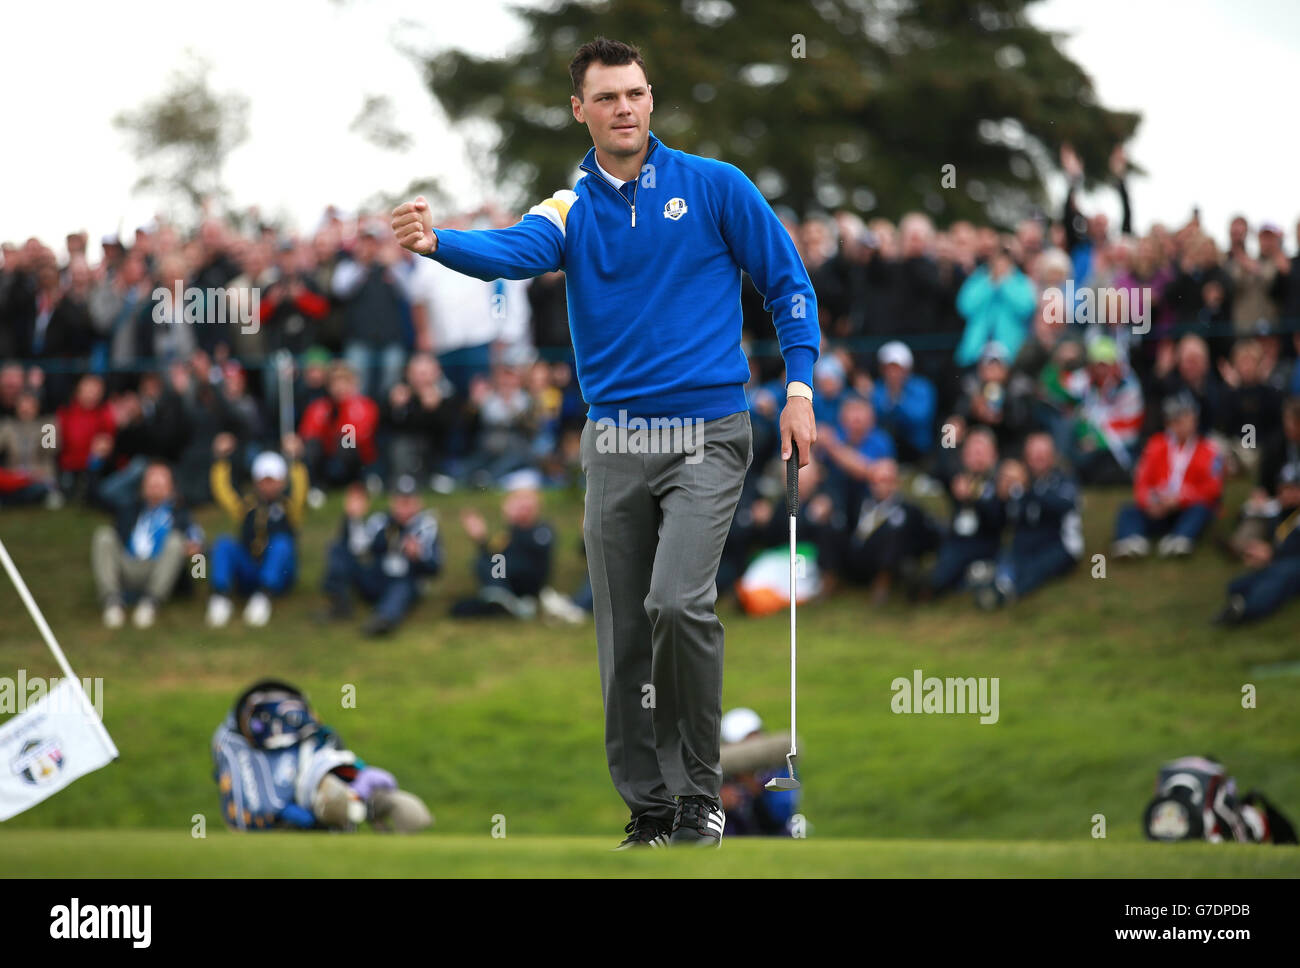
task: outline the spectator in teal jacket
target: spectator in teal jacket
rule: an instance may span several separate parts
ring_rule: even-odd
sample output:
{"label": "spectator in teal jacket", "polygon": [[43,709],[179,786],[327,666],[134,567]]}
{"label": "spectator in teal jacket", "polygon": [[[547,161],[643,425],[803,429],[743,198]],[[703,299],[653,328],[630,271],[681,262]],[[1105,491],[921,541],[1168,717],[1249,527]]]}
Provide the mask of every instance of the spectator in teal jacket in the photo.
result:
{"label": "spectator in teal jacket", "polygon": [[994,340],[1007,349],[1010,358],[1015,357],[1029,330],[1030,320],[1036,306],[1036,290],[1028,277],[1016,267],[1006,247],[992,255],[988,265],[978,268],[962,285],[957,296],[957,309],[967,322],[954,358],[959,367],[968,367],[976,363],[984,346]]}

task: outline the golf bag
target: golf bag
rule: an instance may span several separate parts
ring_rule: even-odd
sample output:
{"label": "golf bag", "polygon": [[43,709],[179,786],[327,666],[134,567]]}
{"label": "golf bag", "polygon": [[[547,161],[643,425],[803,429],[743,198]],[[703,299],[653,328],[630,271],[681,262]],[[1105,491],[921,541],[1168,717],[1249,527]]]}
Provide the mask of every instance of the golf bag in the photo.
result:
{"label": "golf bag", "polygon": [[1209,757],[1190,756],[1166,763],[1158,773],[1155,796],[1145,808],[1143,823],[1147,839],[1160,841],[1203,840],[1211,842],[1230,841],[1256,843],[1293,844],[1297,842],[1296,832],[1291,822],[1259,792],[1252,791],[1238,798],[1235,778],[1227,775],[1224,767]]}
{"label": "golf bag", "polygon": [[421,800],[398,789],[392,775],[367,764],[346,747],[336,732],[316,718],[303,692],[278,680],[261,680],[243,692],[213,736],[211,747],[223,821],[234,830],[302,829],[354,829],[362,820],[404,831],[426,828],[433,820]]}

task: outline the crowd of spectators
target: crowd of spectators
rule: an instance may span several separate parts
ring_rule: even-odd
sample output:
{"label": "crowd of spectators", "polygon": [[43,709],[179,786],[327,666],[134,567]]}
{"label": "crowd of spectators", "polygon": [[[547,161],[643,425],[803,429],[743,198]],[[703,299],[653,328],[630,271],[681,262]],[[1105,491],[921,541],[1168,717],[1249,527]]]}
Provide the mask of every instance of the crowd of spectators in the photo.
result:
{"label": "crowd of spectators", "polygon": [[[538,518],[537,489],[580,486],[579,439],[585,416],[569,339],[563,272],[524,281],[477,281],[398,248],[381,215],[348,217],[330,208],[311,235],[208,215],[191,235],[161,221],[101,239],[102,258],[89,260],[87,233],[68,234],[64,259],[36,238],[0,249],[0,505],[86,502],[115,516],[94,535],[94,570],[108,625],[122,625],[127,601],[138,601],[136,624],[148,625],[165,589],[184,583],[183,553],[205,544],[187,512],[213,501],[230,513],[236,533],[211,543],[212,625],[230,620],[233,595],[247,596],[244,620],[264,624],[273,598],[294,586],[296,528],[330,489],[347,489],[346,518],[328,561],[326,618],[349,615],[351,591],[376,604],[370,631],[391,630],[440,566],[436,518],[424,508],[424,493],[506,486],[504,544],[530,560],[526,587],[504,588],[480,561],[481,594],[456,604],[458,614],[529,614],[540,597],[571,621],[584,605],[549,588],[550,528]],[[1189,556],[1217,518],[1230,518],[1220,547],[1250,570],[1231,585],[1219,620],[1236,623],[1266,614],[1300,592],[1300,255],[1288,256],[1282,227],[1233,218],[1224,250],[1198,221],[1133,233],[1122,150],[1113,155],[1110,175],[1124,212],[1119,228],[1077,206],[1083,168],[1068,147],[1060,159],[1071,185],[1061,213],[1026,218],[1009,231],[957,221],[940,230],[925,213],[865,221],[850,212],[784,219],[815,286],[824,343],[814,374],[818,442],[801,478],[800,524],[831,581],[868,586],[873,602],[900,592],[918,600],[966,589],[983,608],[999,608],[1069,571],[1082,557],[1081,486],[1132,488],[1114,526],[1114,556]],[[742,296],[755,455],[724,555],[718,589],[728,592],[757,551],[783,543],[779,492],[764,484],[778,457],[785,374],[764,298],[746,282]],[[451,228],[504,227],[516,219],[490,208],[443,221]],[[1223,508],[1224,481],[1235,474],[1255,482],[1244,507]],[[485,522],[466,518],[462,528],[487,551]],[[389,490],[389,510],[371,513],[370,501]]]}

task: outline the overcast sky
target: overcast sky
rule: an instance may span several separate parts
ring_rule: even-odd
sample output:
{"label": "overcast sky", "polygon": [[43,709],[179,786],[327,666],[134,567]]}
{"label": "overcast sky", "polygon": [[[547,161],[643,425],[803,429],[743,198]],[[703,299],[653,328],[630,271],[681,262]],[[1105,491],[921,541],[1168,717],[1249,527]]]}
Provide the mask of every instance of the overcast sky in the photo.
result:
{"label": "overcast sky", "polygon": [[[421,83],[417,65],[395,51],[395,40],[425,50],[454,46],[486,55],[518,43],[522,31],[501,0],[350,0],[228,0],[219,6],[160,0],[124,0],[118,3],[22,4],[6,11],[0,42],[0,70],[6,94],[0,239],[19,241],[34,233],[60,251],[66,231],[130,232],[154,213],[153,202],[130,192],[138,170],[110,118],[153,97],[195,53],[212,63],[212,87],[250,98],[249,140],[230,157],[225,178],[237,206],[254,204],[309,231],[326,203],[350,208],[381,190],[399,190],[413,180],[435,175],[470,206],[490,190],[471,170],[461,137],[453,132]],[[1281,222],[1292,251],[1300,194],[1290,170],[1300,155],[1300,130],[1292,116],[1295,65],[1300,62],[1300,5],[1287,0],[1193,0],[1176,4],[1143,0],[1046,0],[1030,9],[1038,25],[1071,33],[1064,49],[1092,75],[1102,104],[1145,115],[1130,155],[1150,173],[1132,184],[1138,230],[1158,221],[1180,225],[1199,204],[1203,223],[1222,240],[1231,214]],[[414,144],[403,154],[379,150],[348,129],[367,95],[387,94]],[[1117,215],[1113,193],[1101,191],[1088,201]],[[653,50],[648,51],[652,78],[661,96],[673,79],[653,77]],[[575,163],[587,136],[575,128]]]}

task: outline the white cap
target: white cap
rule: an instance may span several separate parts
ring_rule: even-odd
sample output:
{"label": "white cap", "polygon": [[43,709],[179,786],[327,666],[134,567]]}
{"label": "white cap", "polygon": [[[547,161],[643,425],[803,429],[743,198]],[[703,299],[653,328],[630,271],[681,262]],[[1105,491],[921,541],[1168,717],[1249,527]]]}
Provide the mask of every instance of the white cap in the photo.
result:
{"label": "white cap", "polygon": [[726,743],[737,743],[762,728],[762,721],[758,714],[752,709],[745,707],[739,707],[728,711],[721,719],[721,740]]}
{"label": "white cap", "polygon": [[288,470],[286,461],[280,454],[272,451],[267,451],[258,455],[255,459],[252,466],[252,476],[254,480],[260,480],[270,478],[280,481],[286,480]]}
{"label": "white cap", "polygon": [[901,341],[895,340],[886,343],[879,348],[878,355],[879,363],[883,366],[891,363],[900,365],[905,369],[911,369],[913,365],[913,356],[909,347]]}
{"label": "white cap", "polygon": [[532,468],[525,468],[508,474],[501,478],[500,484],[506,492],[521,490],[539,490],[543,482],[541,474]]}

